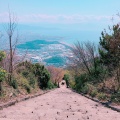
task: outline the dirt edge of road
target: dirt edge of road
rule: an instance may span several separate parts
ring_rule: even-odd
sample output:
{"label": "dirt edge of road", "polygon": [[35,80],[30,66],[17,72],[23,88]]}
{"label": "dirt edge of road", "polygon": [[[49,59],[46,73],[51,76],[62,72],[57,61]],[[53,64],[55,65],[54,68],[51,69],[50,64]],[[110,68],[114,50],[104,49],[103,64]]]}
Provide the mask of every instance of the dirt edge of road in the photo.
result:
{"label": "dirt edge of road", "polygon": [[14,100],[12,100],[2,104],[0,104],[0,110],[3,110],[3,108],[6,108],[16,104],[17,103],[30,99],[37,97],[52,91],[56,89],[51,89],[53,90],[47,90],[40,93],[37,93],[33,95],[28,95],[22,98],[17,98]]}
{"label": "dirt edge of road", "polygon": [[[28,95],[23,98],[18,98],[14,100],[1,104],[0,105],[0,110],[3,110],[3,108],[6,108],[16,104],[17,103],[30,99],[37,97],[52,91],[56,89],[51,89],[53,90],[47,90],[43,92],[32,95]],[[78,94],[80,94],[85,97],[92,100],[93,101],[99,103],[105,107],[109,108],[115,111],[120,112],[120,109],[114,106],[110,105],[110,103],[106,102],[102,102],[97,99],[91,97],[81,93],[79,93],[71,89],[72,91]]]}
{"label": "dirt edge of road", "polygon": [[[82,93],[79,93],[74,90],[70,89],[74,92],[80,94],[85,97],[95,102],[99,103],[105,107],[109,108],[115,111],[120,112],[120,108],[118,108],[114,106],[112,106],[110,102],[102,102],[97,99],[93,98]],[[119,107],[120,107],[120,106],[119,105]]]}

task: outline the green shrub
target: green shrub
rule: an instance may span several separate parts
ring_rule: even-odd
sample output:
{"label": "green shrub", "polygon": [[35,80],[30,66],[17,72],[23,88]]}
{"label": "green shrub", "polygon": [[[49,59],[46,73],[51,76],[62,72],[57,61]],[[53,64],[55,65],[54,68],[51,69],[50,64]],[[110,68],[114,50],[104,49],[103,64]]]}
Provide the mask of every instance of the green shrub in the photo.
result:
{"label": "green shrub", "polygon": [[90,68],[91,72],[91,74],[89,76],[89,81],[93,81],[95,83],[103,81],[104,79],[108,74],[108,70],[103,66],[99,64],[98,64],[96,68],[96,69],[92,67]]}
{"label": "green shrub", "polygon": [[94,91],[93,89],[90,93],[91,97],[95,97],[97,94],[98,93],[96,89]]}
{"label": "green shrub", "polygon": [[14,79],[12,79],[10,83],[11,86],[15,89],[19,88],[18,87],[18,84],[16,80]]}
{"label": "green shrub", "polygon": [[29,82],[26,78],[22,77],[21,77],[18,82],[19,82],[19,85],[23,87],[21,88],[24,88],[29,94],[31,92],[31,88],[30,87]]}
{"label": "green shrub", "polygon": [[120,91],[117,91],[119,92],[111,96],[111,98],[112,102],[119,103],[120,103]]}
{"label": "green shrub", "polygon": [[120,103],[120,97],[114,97],[116,96],[113,97],[112,95],[112,102],[116,103]]}
{"label": "green shrub", "polygon": [[38,63],[36,63],[33,68],[34,68],[33,71],[33,72],[38,79],[38,84],[41,89],[46,89],[48,84],[48,82],[50,79],[50,74],[46,68],[42,65],[41,65]]}
{"label": "green shrub", "polygon": [[48,82],[47,88],[50,89],[52,89],[57,87],[55,84],[54,85],[50,79]]}
{"label": "green shrub", "polygon": [[[3,88],[2,87],[2,83],[5,79],[6,75],[6,71],[0,67],[0,95],[2,95]],[[0,59],[2,60],[2,57],[0,55],[1,58]]]}
{"label": "green shrub", "polygon": [[24,70],[22,73],[22,74],[24,77],[28,77],[29,73],[28,71]]}
{"label": "green shrub", "polygon": [[40,88],[44,89],[48,87],[47,84],[48,86],[48,82],[50,79],[50,75],[46,69],[45,68],[43,72],[42,70],[42,73],[40,77],[39,78],[39,84]]}
{"label": "green shrub", "polygon": [[98,93],[97,96],[99,100],[106,100],[107,98],[106,94],[102,93]]}
{"label": "green shrub", "polygon": [[76,77],[75,78],[75,90],[80,91],[82,87],[84,87],[85,82],[89,81],[88,80],[88,78],[87,74],[81,74],[80,76]]}
{"label": "green shrub", "polygon": [[70,80],[69,83],[70,83],[69,86],[70,88],[75,89],[75,80]]}
{"label": "green shrub", "polygon": [[29,74],[27,80],[28,78],[29,84],[30,86],[34,88],[35,88],[36,81],[37,81],[34,75],[33,74]]}
{"label": "green shrub", "polygon": [[35,78],[33,79],[30,78],[29,81],[29,85],[34,88],[35,88],[36,81]]}
{"label": "green shrub", "polygon": [[1,82],[5,79],[6,73],[6,71],[4,69],[0,68],[0,82]]}
{"label": "green shrub", "polygon": [[17,72],[18,70],[20,74],[27,80],[29,85],[34,88],[35,88],[35,85],[37,85],[40,87],[38,88],[45,89],[46,89],[48,84],[48,82],[50,79],[50,75],[48,71],[44,66],[45,65],[41,65],[38,63],[33,64],[29,62],[25,61],[25,62],[20,63],[18,66]]}
{"label": "green shrub", "polygon": [[68,89],[69,85],[70,78],[68,74],[65,74],[63,78],[63,80],[67,81],[66,82],[67,87]]}
{"label": "green shrub", "polygon": [[85,86],[81,88],[81,92],[85,94],[87,94],[89,90],[89,86],[86,84]]}
{"label": "green shrub", "polygon": [[24,87],[29,94],[31,91],[31,89],[29,85],[27,84],[25,84]]}

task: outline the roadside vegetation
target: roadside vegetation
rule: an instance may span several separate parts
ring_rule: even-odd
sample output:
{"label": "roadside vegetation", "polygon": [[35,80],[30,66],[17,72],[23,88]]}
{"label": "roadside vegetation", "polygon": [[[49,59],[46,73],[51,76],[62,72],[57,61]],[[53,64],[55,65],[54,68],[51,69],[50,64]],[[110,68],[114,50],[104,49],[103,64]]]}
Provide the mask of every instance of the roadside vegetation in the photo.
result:
{"label": "roadside vegetation", "polygon": [[[39,63],[32,63],[29,61],[25,61],[26,54],[26,52],[24,56],[18,57],[16,54],[16,46],[18,42],[19,38],[19,36],[17,30],[16,31],[17,25],[17,20],[15,16],[9,10],[8,17],[8,25],[5,26],[5,32],[6,30],[5,36],[7,36],[6,38],[8,41],[8,49],[3,51],[1,49],[0,52],[0,103],[1,101],[3,102],[7,101],[16,97],[24,96],[28,94],[34,94],[43,90],[53,89],[54,88],[58,87],[58,84],[62,79],[64,75],[64,70],[59,68],[53,67],[47,67]],[[4,35],[3,33],[2,35],[0,31],[0,41]],[[0,45],[0,49],[1,47],[3,45]]]}
{"label": "roadside vegetation", "polygon": [[106,30],[101,33],[100,41],[99,43],[99,47],[96,47],[93,42],[92,44],[91,42],[83,43],[77,42],[73,47],[72,51],[74,55],[74,58],[69,58],[72,63],[68,68],[74,78],[71,87],[78,92],[79,92],[90,95],[91,97],[95,97],[99,99],[101,101],[120,103],[120,26],[117,24],[110,28],[108,32]]}
{"label": "roadside vegetation", "polygon": [[[19,63],[14,71],[10,82],[8,76],[9,72],[2,67],[1,65],[0,70],[0,100],[2,101],[6,101],[13,98],[21,96],[24,96],[28,94],[34,94],[41,91],[55,88],[59,87],[55,84],[51,78],[51,74],[50,73],[45,66],[38,63],[33,64],[33,63],[26,61]],[[3,59],[2,63],[4,61]],[[58,83],[57,80],[56,82]]]}

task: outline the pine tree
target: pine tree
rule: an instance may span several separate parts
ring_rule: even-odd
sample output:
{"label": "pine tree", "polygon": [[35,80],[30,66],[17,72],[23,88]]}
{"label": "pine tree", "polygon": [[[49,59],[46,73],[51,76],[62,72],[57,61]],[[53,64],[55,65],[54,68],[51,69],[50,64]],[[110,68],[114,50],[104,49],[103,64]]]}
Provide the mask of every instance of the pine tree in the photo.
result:
{"label": "pine tree", "polygon": [[110,66],[114,68],[118,66],[119,65],[120,57],[120,27],[117,23],[117,25],[115,25],[111,28],[113,29],[110,29],[111,34],[109,34],[105,31],[101,33],[102,36],[100,38],[100,46],[99,50],[100,58],[101,63],[102,63],[107,66],[110,67]]}

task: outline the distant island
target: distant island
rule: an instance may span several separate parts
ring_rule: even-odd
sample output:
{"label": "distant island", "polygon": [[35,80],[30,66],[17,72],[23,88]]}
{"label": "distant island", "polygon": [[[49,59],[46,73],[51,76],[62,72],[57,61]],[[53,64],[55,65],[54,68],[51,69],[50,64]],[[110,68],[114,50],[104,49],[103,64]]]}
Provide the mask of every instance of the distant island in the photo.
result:
{"label": "distant island", "polygon": [[66,63],[68,62],[67,58],[68,56],[72,56],[71,49],[71,47],[65,44],[58,42],[60,41],[55,41],[39,40],[35,40],[27,42],[17,45],[18,55],[22,56],[25,52],[26,50],[27,52],[26,59],[29,60],[30,60],[34,63],[36,62],[40,62],[44,64],[50,66],[48,65],[52,65],[58,67],[65,67]]}

